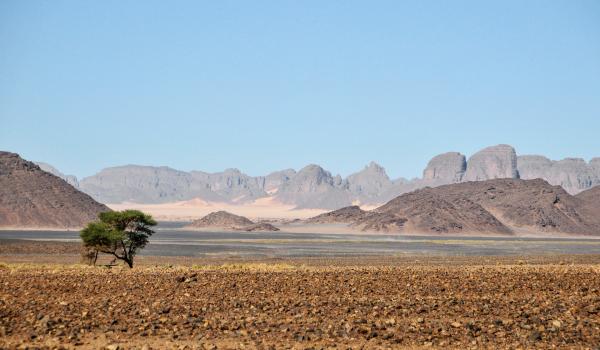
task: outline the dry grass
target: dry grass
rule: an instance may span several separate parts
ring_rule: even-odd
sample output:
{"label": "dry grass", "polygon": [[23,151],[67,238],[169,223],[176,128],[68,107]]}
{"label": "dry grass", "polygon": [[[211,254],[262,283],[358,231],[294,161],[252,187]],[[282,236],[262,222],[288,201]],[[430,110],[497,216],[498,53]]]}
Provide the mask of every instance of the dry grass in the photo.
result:
{"label": "dry grass", "polygon": [[227,264],[215,265],[193,265],[191,269],[202,271],[214,271],[237,272],[284,272],[300,270],[307,270],[307,267],[303,265],[294,265],[283,263],[275,263],[271,264],[265,263],[225,263]]}

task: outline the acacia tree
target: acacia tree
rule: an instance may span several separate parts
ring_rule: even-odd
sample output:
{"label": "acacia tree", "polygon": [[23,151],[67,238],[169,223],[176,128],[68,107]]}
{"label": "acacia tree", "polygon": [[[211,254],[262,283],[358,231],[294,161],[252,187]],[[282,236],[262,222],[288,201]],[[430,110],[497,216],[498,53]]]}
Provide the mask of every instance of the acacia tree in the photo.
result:
{"label": "acacia tree", "polygon": [[99,214],[99,221],[91,222],[81,231],[80,235],[86,248],[98,252],[109,254],[120,260],[126,262],[131,269],[133,266],[133,260],[139,249],[143,249],[148,242],[149,237],[155,232],[150,228],[158,223],[149,215],[137,210],[125,210],[123,211],[116,211],[104,212]]}

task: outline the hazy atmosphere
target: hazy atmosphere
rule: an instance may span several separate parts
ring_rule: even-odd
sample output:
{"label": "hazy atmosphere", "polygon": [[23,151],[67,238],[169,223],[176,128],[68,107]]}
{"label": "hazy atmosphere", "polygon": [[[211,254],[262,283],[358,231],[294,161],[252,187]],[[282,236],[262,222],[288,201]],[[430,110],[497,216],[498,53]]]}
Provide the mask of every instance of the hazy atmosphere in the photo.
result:
{"label": "hazy atmosphere", "polygon": [[109,0],[64,1],[0,0],[0,349],[156,350],[283,349],[598,349],[600,338],[600,0],[377,1]]}
{"label": "hazy atmosphere", "polygon": [[543,154],[552,159],[598,156],[600,145],[600,3],[596,1],[407,2],[393,1],[364,2],[278,1],[233,2],[35,1],[1,1],[0,6],[0,149],[17,152],[27,159],[48,162],[68,174],[87,177],[105,167],[126,164],[165,165],[184,170],[220,171],[234,166],[251,175],[262,175],[271,171],[314,163],[344,176],[358,170],[373,159],[385,167],[391,178],[419,176],[432,155],[455,150],[470,155],[485,146],[502,143],[512,144],[522,154]]}

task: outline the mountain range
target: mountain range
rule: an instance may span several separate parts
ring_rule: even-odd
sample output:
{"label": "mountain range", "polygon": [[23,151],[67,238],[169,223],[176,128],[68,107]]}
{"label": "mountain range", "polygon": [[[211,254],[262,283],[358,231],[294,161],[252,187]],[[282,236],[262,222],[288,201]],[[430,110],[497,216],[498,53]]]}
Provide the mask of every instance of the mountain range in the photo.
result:
{"label": "mountain range", "polygon": [[[299,205],[342,205],[353,198],[376,199],[385,188],[386,194],[392,189],[420,185],[422,188],[402,194],[371,210],[366,210],[357,206],[348,206],[305,220],[305,224],[346,224],[356,230],[407,233],[492,233],[496,234],[531,233],[558,233],[596,235],[600,232],[600,185],[572,195],[560,186],[553,185],[542,179],[519,180],[518,159],[512,147],[501,145],[485,149],[465,161],[464,156],[456,153],[448,153],[434,158],[424,172],[423,178],[407,182],[385,181],[383,168],[371,163],[364,171],[344,179],[330,174],[317,166],[311,165],[298,172],[284,171],[261,178],[245,177],[234,171],[247,186],[231,186],[230,179],[222,174],[208,174],[199,172],[183,173],[178,181],[183,184],[191,175],[204,182],[190,182],[198,192],[222,197],[251,194],[262,195],[258,188],[281,201],[292,201]],[[0,152],[0,228],[77,228],[96,218],[98,213],[111,209],[77,189],[85,181],[70,183],[13,153]],[[242,230],[277,230],[278,228],[263,221],[255,223],[246,218],[218,210],[192,224],[201,227],[229,223]],[[587,185],[594,182],[581,181],[572,183]],[[211,187],[199,185],[203,183],[218,184]],[[564,169],[564,164],[559,164],[558,169]],[[440,185],[445,180],[453,183]],[[498,178],[485,180],[485,176]],[[45,169],[56,169],[45,165]]]}
{"label": "mountain range", "polygon": [[514,148],[508,145],[498,145],[485,148],[467,158],[459,152],[443,153],[432,158],[424,170],[422,177],[409,180],[402,178],[391,180],[382,166],[372,162],[363,169],[345,178],[333,174],[314,163],[299,170],[288,169],[257,177],[249,176],[234,168],[216,173],[197,171],[187,172],[165,167],[129,165],[106,168],[94,175],[79,180],[71,175],[64,175],[48,164],[38,163],[41,168],[61,178],[100,202],[114,204],[123,202],[150,204],[166,203],[199,199],[209,202],[236,204],[247,204],[261,198],[272,198],[278,202],[299,208],[337,209],[354,204],[374,206],[382,204],[402,194],[426,187],[435,187],[448,184],[503,178],[522,179],[543,179],[552,185],[558,185],[571,194],[576,194],[600,184],[600,158],[593,158],[589,163],[579,158],[568,158],[556,161],[537,155],[524,155],[518,156]]}

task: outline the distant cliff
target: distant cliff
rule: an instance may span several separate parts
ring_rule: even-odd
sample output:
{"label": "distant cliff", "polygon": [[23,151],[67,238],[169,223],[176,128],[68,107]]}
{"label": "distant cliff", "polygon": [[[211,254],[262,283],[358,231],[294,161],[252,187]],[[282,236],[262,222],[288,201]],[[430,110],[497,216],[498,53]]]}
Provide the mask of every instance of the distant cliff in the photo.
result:
{"label": "distant cliff", "polygon": [[424,169],[422,178],[407,180],[402,178],[390,179],[382,166],[372,162],[361,170],[345,178],[332,174],[318,165],[312,164],[297,171],[290,169],[274,172],[265,176],[249,176],[236,169],[228,169],[222,172],[212,173],[197,171],[185,172],[166,167],[130,165],[107,168],[94,175],[78,181],[73,177],[64,175],[48,165],[44,165],[47,170],[75,185],[79,183],[79,188],[102,203],[165,203],[199,198],[206,201],[236,204],[250,203],[261,198],[271,198],[276,201],[302,208],[336,209],[353,205],[376,205],[384,203],[400,195],[420,188],[472,181],[480,181],[499,178],[544,179],[552,185],[562,186],[568,193],[575,194],[600,184],[600,158],[594,158],[588,163],[581,159],[569,158],[555,162],[542,156],[518,155],[514,148],[508,145],[498,145],[485,148],[468,158],[458,152],[448,152],[433,157]]}

